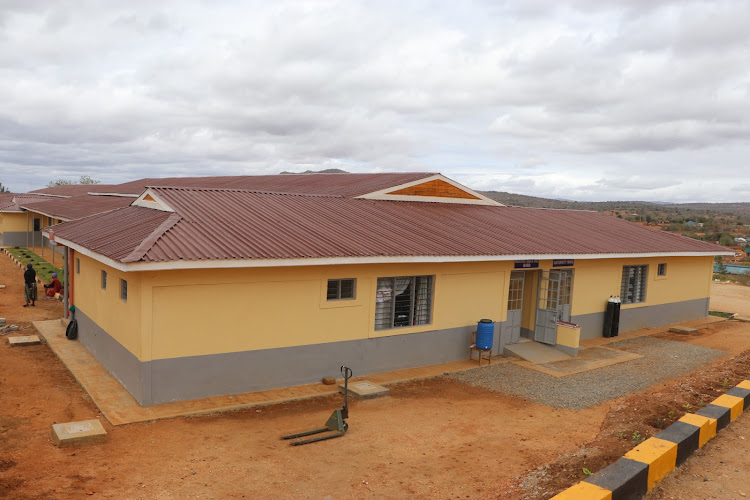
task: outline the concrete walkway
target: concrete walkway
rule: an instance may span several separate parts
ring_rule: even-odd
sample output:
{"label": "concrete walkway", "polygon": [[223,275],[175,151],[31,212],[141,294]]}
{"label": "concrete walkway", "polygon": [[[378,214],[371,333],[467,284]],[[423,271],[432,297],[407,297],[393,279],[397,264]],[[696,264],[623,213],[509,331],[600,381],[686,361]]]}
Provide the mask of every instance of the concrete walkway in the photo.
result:
{"label": "concrete walkway", "polygon": [[[33,323],[47,343],[89,395],[105,417],[114,426],[191,415],[211,413],[279,403],[338,393],[338,386],[319,383],[254,392],[166,403],[144,407],[139,405],[127,391],[96,359],[80,342],[66,339],[65,328],[60,319]],[[579,357],[537,364],[519,360],[513,362],[557,377],[590,370],[629,360],[633,358],[612,355],[609,351],[620,352],[610,348],[590,349],[611,342],[667,331],[672,324],[656,328],[647,328],[626,333],[610,339],[600,338],[584,341]],[[406,381],[431,378],[450,373],[479,368],[477,361],[460,360],[441,364],[356,377],[352,381],[367,380],[378,385],[388,385]],[[697,328],[724,318],[709,318],[680,324]],[[510,362],[510,358],[494,358],[493,364]],[[637,357],[641,356],[622,353]]]}
{"label": "concrete walkway", "polygon": [[[68,340],[65,336],[65,329],[60,319],[33,323],[46,342],[85,390],[108,421],[114,426],[184,416],[218,412],[279,403],[338,393],[338,385],[312,384],[254,392],[167,403],[144,407],[139,405],[127,391],[96,359],[80,342]],[[450,373],[479,367],[476,361],[461,360],[453,362],[356,377],[351,381],[367,380],[378,385],[386,385],[408,381],[435,377]],[[492,360],[501,363],[507,359]]]}

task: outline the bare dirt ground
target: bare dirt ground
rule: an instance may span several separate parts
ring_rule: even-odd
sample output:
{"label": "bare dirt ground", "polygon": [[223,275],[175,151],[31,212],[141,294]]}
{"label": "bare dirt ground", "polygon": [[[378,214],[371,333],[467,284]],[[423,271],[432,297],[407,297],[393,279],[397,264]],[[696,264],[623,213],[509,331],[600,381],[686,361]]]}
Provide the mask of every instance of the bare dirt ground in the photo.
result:
{"label": "bare dirt ground", "polygon": [[750,317],[750,287],[731,283],[713,283],[712,288],[712,296],[710,306],[711,310],[737,313],[741,316]]}
{"label": "bare dirt ground", "polygon": [[750,414],[745,413],[686,461],[679,469],[671,474],[655,487],[645,498],[649,500],[718,499],[742,499],[750,496],[750,455]]}
{"label": "bare dirt ground", "polygon": [[[94,405],[46,345],[9,348],[4,336],[0,340],[0,499],[104,497],[114,498],[545,498],[585,477],[581,469],[598,470],[633,446],[633,432],[646,437],[724,391],[722,385],[733,384],[750,374],[750,353],[726,358],[691,376],[668,381],[643,392],[585,410],[560,410],[468,386],[442,378],[391,386],[391,397],[350,403],[349,432],[342,438],[295,448],[278,438],[284,434],[321,426],[342,400],[336,396],[221,414],[115,427],[104,422],[110,438],[106,444],[72,448],[55,448],[50,437],[51,424],[101,417]],[[59,302],[38,301],[38,308],[23,308],[21,271],[0,255],[0,282],[8,286],[0,292],[0,315],[21,326],[32,320],[60,317],[62,310]],[[703,342],[721,344],[722,330],[723,321],[702,334]]]}

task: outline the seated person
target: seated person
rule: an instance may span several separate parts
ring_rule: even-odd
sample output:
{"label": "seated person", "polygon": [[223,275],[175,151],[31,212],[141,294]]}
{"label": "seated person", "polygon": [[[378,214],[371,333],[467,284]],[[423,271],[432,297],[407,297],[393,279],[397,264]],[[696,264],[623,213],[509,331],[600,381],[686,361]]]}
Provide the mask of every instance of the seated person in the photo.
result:
{"label": "seated person", "polygon": [[62,285],[58,279],[57,273],[52,273],[52,280],[49,284],[45,284],[44,287],[46,290],[46,295],[49,297],[54,297],[56,293],[60,293],[62,289]]}

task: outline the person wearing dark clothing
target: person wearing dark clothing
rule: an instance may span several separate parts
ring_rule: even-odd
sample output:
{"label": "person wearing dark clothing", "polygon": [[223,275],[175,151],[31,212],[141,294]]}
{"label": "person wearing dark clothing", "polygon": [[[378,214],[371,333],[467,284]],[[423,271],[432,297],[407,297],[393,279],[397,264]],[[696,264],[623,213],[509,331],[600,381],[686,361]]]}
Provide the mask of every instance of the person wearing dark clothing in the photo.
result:
{"label": "person wearing dark clothing", "polygon": [[36,272],[33,268],[32,264],[28,262],[27,268],[24,274],[25,288],[24,286],[25,302],[24,307],[28,307],[29,303],[33,306],[35,306],[35,302],[37,299],[37,295]]}

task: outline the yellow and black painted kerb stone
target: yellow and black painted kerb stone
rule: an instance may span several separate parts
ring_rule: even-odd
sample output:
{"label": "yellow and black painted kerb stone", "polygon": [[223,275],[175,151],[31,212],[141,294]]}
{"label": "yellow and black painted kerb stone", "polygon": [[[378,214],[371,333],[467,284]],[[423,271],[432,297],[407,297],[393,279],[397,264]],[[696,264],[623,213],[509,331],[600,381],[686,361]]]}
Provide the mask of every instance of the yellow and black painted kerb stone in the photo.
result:
{"label": "yellow and black painted kerb stone", "polygon": [[624,457],[581,482],[555,496],[552,500],[614,500],[639,499],[653,488],[655,484],[686,460],[694,451],[703,446],[721,430],[737,418],[750,406],[750,379],[747,379],[717,398],[709,404],[694,413],[685,415],[669,427],[630,450]]}

